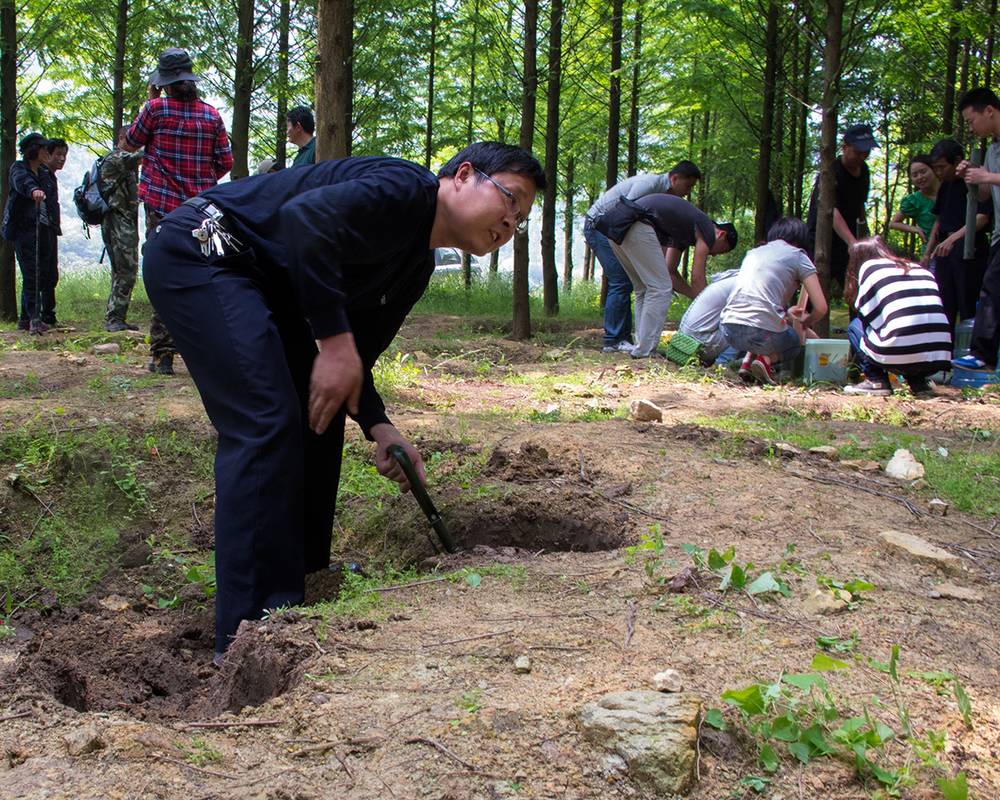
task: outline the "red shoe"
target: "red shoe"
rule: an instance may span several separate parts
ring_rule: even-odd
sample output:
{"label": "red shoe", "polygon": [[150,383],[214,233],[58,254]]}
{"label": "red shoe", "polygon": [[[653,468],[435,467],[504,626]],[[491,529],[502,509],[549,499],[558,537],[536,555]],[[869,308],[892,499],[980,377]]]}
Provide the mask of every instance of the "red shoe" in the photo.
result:
{"label": "red shoe", "polygon": [[750,372],[754,379],[765,385],[777,385],[777,381],[774,376],[774,371],[769,361],[763,356],[757,355],[750,365]]}
{"label": "red shoe", "polygon": [[744,382],[749,384],[752,380],[751,365],[754,358],[754,354],[750,352],[747,352],[744,357],[742,362],[738,370],[738,377]]}

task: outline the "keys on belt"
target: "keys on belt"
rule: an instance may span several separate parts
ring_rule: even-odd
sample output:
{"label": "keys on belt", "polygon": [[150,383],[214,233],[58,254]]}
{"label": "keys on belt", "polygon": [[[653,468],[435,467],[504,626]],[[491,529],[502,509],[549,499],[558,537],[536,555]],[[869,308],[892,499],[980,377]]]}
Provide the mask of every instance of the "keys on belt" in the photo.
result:
{"label": "keys on belt", "polygon": [[210,257],[214,253],[221,256],[225,254],[228,250],[232,252],[238,250],[241,246],[239,240],[227,232],[222,223],[222,214],[214,205],[210,204],[199,210],[208,215],[201,225],[191,231],[192,235],[199,243],[202,254],[206,257]]}

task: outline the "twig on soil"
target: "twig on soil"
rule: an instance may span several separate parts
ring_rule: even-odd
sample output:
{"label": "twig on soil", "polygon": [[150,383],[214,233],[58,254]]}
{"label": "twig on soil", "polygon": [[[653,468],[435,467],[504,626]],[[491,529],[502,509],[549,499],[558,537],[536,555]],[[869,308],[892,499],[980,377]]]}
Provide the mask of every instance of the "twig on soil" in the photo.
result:
{"label": "twig on soil", "polygon": [[196,508],[196,504],[192,501],[191,507],[194,520],[198,529],[203,528],[202,523],[198,515]]}
{"label": "twig on soil", "polygon": [[511,628],[505,630],[491,633],[459,638],[445,641],[426,644],[421,645],[425,648],[439,647],[463,642],[497,637],[510,634],[515,632],[516,628]]}
{"label": "twig on soil", "polygon": [[796,470],[790,473],[796,476],[823,483],[843,486],[855,489],[892,500],[904,506],[910,513],[919,518],[926,515],[911,502],[905,498],[858,483],[854,483],[823,475]]}
{"label": "twig on soil", "polygon": [[316,744],[307,746],[299,749],[289,755],[294,758],[301,758],[312,754],[325,752],[337,746],[342,742],[332,741],[327,741]]}
{"label": "twig on soil", "polygon": [[441,582],[448,581],[449,577],[438,577],[440,578],[427,579],[403,584],[371,588],[370,591],[375,592],[388,592],[410,588],[423,585]]}
{"label": "twig on soil", "polygon": [[226,722],[197,722],[187,723],[184,727],[188,728],[209,729],[218,729],[236,727],[264,727],[280,725],[282,720],[253,720]]}
{"label": "twig on soil", "polygon": [[156,756],[157,760],[179,766],[195,772],[213,777],[222,778],[228,780],[234,780],[236,776],[207,769],[195,766],[182,760],[164,756]]}
{"label": "twig on soil", "polygon": [[542,645],[535,645],[525,648],[528,650],[540,650],[563,651],[571,652],[588,651],[592,649],[591,647],[576,646]]}
{"label": "twig on soil", "polygon": [[352,785],[356,783],[356,780],[351,770],[343,758],[334,750],[333,755],[340,764],[348,776],[351,781]]}
{"label": "twig on soil", "polygon": [[450,357],[430,367],[432,370],[436,370],[449,363],[455,361],[460,360],[474,354],[487,350],[489,348],[483,347],[460,353],[456,356]]}
{"label": "twig on soil", "polygon": [[482,774],[478,767],[462,759],[438,741],[427,737],[414,737],[404,741],[405,744],[424,744],[430,746],[454,760],[470,771],[476,773]]}
{"label": "twig on soil", "polygon": [[629,648],[634,632],[637,614],[637,603],[633,600],[629,600],[627,606],[627,610],[625,628],[625,635],[622,649],[626,650]]}
{"label": "twig on soil", "polygon": [[0,723],[2,723],[14,720],[32,716],[33,712],[29,711],[25,711],[18,713],[1,717],[0,718]]}
{"label": "twig on soil", "polygon": [[403,717],[397,721],[390,724],[389,729],[395,728],[407,721],[417,716],[427,713],[431,710],[430,707],[425,707]]}

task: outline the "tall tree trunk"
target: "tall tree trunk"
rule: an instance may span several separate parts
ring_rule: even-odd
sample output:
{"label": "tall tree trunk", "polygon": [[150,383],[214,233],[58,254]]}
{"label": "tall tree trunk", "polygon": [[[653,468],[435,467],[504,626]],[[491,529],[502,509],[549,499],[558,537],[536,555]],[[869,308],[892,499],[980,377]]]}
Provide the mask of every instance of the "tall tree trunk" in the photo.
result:
{"label": "tall tree trunk", "polygon": [[[842,21],[844,0],[828,0],[823,65],[822,118],[817,228],[814,259],[825,296],[830,297],[830,260],[833,231],[833,212],[835,205],[835,169],[839,92],[841,62]],[[829,315],[814,326],[818,334],[823,337],[829,334]]]}
{"label": "tall tree trunk", "polygon": [[433,152],[433,121],[435,86],[435,74],[437,19],[437,0],[431,0],[430,36],[426,118],[425,149],[424,167],[430,169]]}
{"label": "tall tree trunk", "polygon": [[627,175],[630,177],[636,175],[638,168],[639,114],[640,69],[642,26],[642,0],[637,0],[637,5],[635,13],[634,33],[632,53],[632,76],[630,98],[630,113],[628,133]]}
{"label": "tall tree trunk", "polygon": [[[955,88],[957,73],[959,43],[959,29],[956,17],[952,15],[952,20],[949,26],[946,59],[946,69],[943,102],[943,131],[948,136],[955,136],[954,114],[955,108]],[[952,8],[954,12],[960,13],[962,9],[962,0],[952,0]]]}
{"label": "tall tree trunk", "polygon": [[[466,111],[466,145],[471,144],[473,139],[476,92],[478,40],[478,29],[480,0],[475,0],[473,8],[471,37],[469,50],[470,56],[470,68],[469,93]],[[472,282],[471,254],[463,252],[462,263],[463,282],[467,290],[471,290]]]}
{"label": "tall tree trunk", "polygon": [[336,159],[349,156],[351,151],[353,100],[353,25],[354,9],[353,0],[317,0],[317,39],[318,57],[316,81],[316,160]]}
{"label": "tall tree trunk", "polygon": [[983,85],[987,86],[991,85],[995,38],[995,25],[997,17],[998,5],[997,0],[991,0],[990,6],[988,34],[986,44]]}
{"label": "tall tree trunk", "polygon": [[698,207],[704,210],[706,206],[711,171],[708,164],[708,151],[709,129],[711,115],[709,109],[704,109],[702,117],[701,146],[700,153],[700,168],[702,173],[702,177],[698,184]]}
{"label": "tall tree trunk", "polygon": [[276,146],[275,151],[277,164],[284,168],[287,156],[287,124],[288,100],[289,37],[290,19],[290,0],[281,0],[279,11],[277,69],[277,99]]}
{"label": "tall tree trunk", "polygon": [[233,165],[230,178],[236,179],[248,176],[249,129],[251,98],[253,87],[253,42],[255,7],[255,0],[238,0],[238,29],[237,33],[232,130]]}
{"label": "tall tree trunk", "polygon": [[[969,89],[969,79],[971,40],[967,36],[961,44],[961,65],[959,73],[959,84],[958,97],[960,98]],[[968,137],[971,141],[971,138],[966,136],[967,126],[963,124],[964,122],[960,112],[956,107],[954,129],[959,135],[959,140],[964,143]]]}
{"label": "tall tree trunk", "polygon": [[543,306],[546,316],[558,315],[558,274],[555,256],[555,239],[558,169],[559,112],[561,79],[561,57],[563,0],[551,0],[548,58],[547,101],[545,143],[545,163],[546,185],[543,198],[541,244],[543,283]]}
{"label": "tall tree trunk", "polygon": [[499,257],[499,250],[494,250],[490,255],[489,271],[492,277],[498,275]]}
{"label": "tall tree trunk", "polygon": [[786,131],[788,143],[788,149],[785,164],[786,193],[788,213],[791,215],[795,214],[795,183],[797,178],[801,182],[801,176],[796,173],[798,134],[797,130],[798,112],[799,105],[796,101],[796,96],[800,82],[799,67],[800,40],[799,25],[800,18],[797,0],[793,5],[792,20],[792,38],[790,62],[791,68],[791,73],[786,79],[789,87],[788,130]]}
{"label": "tall tree trunk", "polygon": [[112,101],[112,147],[116,147],[118,134],[124,122],[124,82],[129,6],[129,0],[117,0],[115,47],[113,70]]}
{"label": "tall tree trunk", "polygon": [[[17,33],[15,0],[0,0],[0,80],[0,202],[5,202],[8,195],[10,167],[15,159],[17,128],[17,58]],[[0,320],[14,322],[18,315],[15,287],[15,262],[12,242],[0,239]]]}
{"label": "tall tree trunk", "polygon": [[805,173],[806,149],[810,100],[812,64],[812,50],[807,39],[803,45],[804,63],[802,72],[800,94],[801,104],[799,105],[797,159],[793,173],[796,177],[794,215],[801,218],[803,214],[803,196],[804,192],[803,177]]}
{"label": "tall tree trunk", "polygon": [[[524,24],[522,86],[522,103],[519,139],[520,147],[530,151],[533,146],[538,78],[537,73],[537,38],[538,0],[524,0]],[[514,235],[513,302],[512,339],[521,340],[531,337],[529,293],[529,232]]]}
{"label": "tall tree trunk", "polygon": [[609,116],[607,146],[607,164],[605,186],[611,189],[618,181],[619,144],[620,132],[621,81],[622,51],[622,28],[623,0],[612,0],[612,30],[610,80],[609,87]]}
{"label": "tall tree trunk", "polygon": [[564,223],[563,227],[564,237],[563,280],[564,291],[569,291],[572,285],[573,261],[573,238],[574,204],[576,189],[574,184],[575,174],[575,162],[574,157],[572,153],[567,156],[566,167],[566,174],[563,199],[564,205]]}
{"label": "tall tree trunk", "polygon": [[763,103],[760,140],[760,155],[757,166],[756,193],[755,242],[765,241],[766,236],[766,224],[773,144],[773,136],[775,109],[775,87],[779,55],[778,50],[778,3],[774,0],[769,0],[767,17],[765,40],[765,62]]}

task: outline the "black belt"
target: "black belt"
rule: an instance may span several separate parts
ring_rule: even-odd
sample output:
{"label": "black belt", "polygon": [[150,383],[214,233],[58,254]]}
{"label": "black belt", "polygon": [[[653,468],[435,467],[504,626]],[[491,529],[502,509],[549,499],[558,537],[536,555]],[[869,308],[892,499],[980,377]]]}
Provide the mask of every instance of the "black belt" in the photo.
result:
{"label": "black belt", "polygon": [[188,205],[212,219],[221,224],[225,223],[225,216],[223,211],[213,203],[205,198],[198,196],[194,196],[184,201],[183,204]]}

